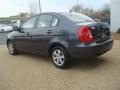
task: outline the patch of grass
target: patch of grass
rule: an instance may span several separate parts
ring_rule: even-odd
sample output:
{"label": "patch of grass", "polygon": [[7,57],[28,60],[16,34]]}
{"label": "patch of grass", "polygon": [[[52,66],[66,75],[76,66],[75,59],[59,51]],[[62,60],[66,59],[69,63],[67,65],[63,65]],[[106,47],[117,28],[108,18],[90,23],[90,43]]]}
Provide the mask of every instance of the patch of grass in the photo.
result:
{"label": "patch of grass", "polygon": [[120,40],[120,33],[112,33],[112,36],[114,40]]}

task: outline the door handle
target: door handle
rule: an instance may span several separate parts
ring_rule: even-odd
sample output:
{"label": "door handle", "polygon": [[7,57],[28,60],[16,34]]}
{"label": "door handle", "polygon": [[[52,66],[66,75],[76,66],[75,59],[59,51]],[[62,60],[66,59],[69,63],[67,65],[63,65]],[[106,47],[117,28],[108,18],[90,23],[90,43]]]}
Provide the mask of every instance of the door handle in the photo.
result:
{"label": "door handle", "polygon": [[53,31],[49,30],[46,32],[49,34],[53,33]]}
{"label": "door handle", "polygon": [[31,33],[27,32],[26,31],[26,35],[31,35]]}

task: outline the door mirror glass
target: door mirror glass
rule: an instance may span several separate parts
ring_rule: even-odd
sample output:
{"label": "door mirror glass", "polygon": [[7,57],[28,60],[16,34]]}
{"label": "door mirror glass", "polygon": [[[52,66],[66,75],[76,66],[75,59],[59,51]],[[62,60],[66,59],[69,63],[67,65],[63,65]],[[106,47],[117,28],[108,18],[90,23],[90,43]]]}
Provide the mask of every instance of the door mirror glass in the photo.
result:
{"label": "door mirror glass", "polygon": [[13,25],[15,26],[12,26],[12,31],[19,31],[20,30],[18,26],[17,25]]}

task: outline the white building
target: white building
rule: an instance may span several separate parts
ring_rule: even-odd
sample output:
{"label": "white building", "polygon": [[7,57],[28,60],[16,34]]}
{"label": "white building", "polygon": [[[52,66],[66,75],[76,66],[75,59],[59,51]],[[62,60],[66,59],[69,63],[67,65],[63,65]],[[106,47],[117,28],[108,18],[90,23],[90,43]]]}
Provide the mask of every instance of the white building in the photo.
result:
{"label": "white building", "polygon": [[120,28],[120,0],[111,0],[111,31],[113,32],[117,32]]}

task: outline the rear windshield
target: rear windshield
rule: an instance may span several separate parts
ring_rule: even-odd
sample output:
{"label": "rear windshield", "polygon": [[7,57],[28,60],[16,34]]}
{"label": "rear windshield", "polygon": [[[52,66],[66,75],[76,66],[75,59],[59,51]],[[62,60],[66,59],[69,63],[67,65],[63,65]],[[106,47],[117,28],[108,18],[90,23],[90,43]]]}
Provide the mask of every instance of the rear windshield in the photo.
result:
{"label": "rear windshield", "polygon": [[72,21],[76,23],[89,22],[94,22],[94,20],[87,16],[79,13],[62,13],[62,14]]}

